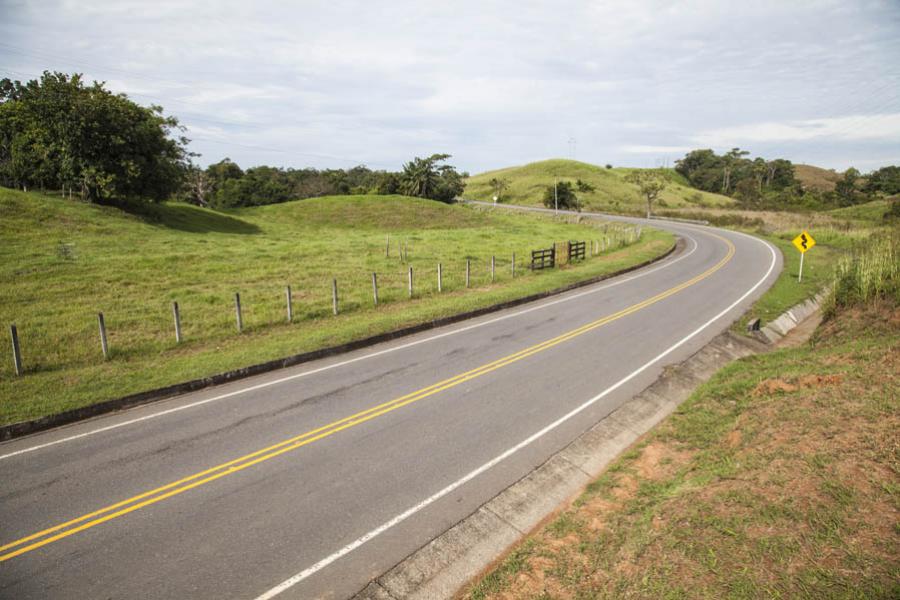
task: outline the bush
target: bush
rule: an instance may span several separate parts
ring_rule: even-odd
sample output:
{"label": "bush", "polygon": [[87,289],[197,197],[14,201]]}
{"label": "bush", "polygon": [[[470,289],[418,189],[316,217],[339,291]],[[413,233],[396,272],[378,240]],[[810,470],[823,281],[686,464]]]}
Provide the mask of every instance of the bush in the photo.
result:
{"label": "bush", "polygon": [[562,181],[555,185],[551,185],[546,188],[543,200],[544,205],[549,208],[554,208],[558,206],[559,209],[572,210],[576,210],[580,211],[580,204],[574,190],[572,183],[566,181]]}

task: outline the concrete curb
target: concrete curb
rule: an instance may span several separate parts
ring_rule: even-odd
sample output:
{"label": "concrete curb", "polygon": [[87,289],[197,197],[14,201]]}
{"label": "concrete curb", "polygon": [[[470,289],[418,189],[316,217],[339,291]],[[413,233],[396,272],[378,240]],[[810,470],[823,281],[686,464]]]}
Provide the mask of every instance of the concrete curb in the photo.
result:
{"label": "concrete curb", "polygon": [[794,306],[769,323],[753,333],[757,339],[767,344],[775,344],[807,318],[820,309],[821,305],[827,297],[827,290],[822,290],[812,298]]}
{"label": "concrete curb", "polygon": [[118,411],[142,405],[228,382],[372,346],[377,344],[518,306],[584,287],[640,269],[667,258],[683,245],[680,237],[666,252],[654,258],[618,271],[581,281],[548,291],[530,295],[459,314],[428,321],[393,331],[339,345],[303,353],[165,387],[146,391],[43,417],[33,420],[0,426],[0,442]]}
{"label": "concrete curb", "polygon": [[748,338],[729,331],[724,332],[683,362],[668,368],[658,380],[607,416],[536,469],[483,505],[476,511],[373,581],[351,600],[431,600],[455,598],[462,588],[560,508],[572,500],[620,454],[677,408],[702,383],[733,360],[770,350],[772,344],[816,311],[825,297],[824,291],[788,310],[761,331],[758,339]]}

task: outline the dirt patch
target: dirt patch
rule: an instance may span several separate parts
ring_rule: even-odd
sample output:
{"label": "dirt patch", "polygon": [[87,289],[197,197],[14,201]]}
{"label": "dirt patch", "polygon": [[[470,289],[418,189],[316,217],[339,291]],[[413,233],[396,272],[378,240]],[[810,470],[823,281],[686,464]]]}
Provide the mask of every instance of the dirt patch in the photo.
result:
{"label": "dirt patch", "polygon": [[760,382],[753,391],[753,396],[770,395],[778,393],[789,393],[797,390],[797,386],[778,378],[779,379],[771,379]]}
{"label": "dirt patch", "polygon": [[797,381],[799,387],[806,388],[814,388],[829,385],[836,385],[842,383],[844,378],[843,375],[837,374],[831,375],[808,375],[800,377]]}

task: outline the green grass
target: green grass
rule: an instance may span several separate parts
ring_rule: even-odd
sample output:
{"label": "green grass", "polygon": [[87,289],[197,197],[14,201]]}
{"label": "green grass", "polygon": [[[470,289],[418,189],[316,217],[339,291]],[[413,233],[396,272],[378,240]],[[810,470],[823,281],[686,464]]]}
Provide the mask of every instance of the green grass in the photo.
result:
{"label": "green grass", "polygon": [[814,296],[828,286],[833,279],[834,270],[842,253],[838,249],[818,243],[805,254],[802,280],[799,279],[800,255],[792,242],[783,238],[769,235],[763,237],[778,247],[784,258],[784,267],[777,280],[772,286],[735,325],[735,330],[746,331],[746,324],[753,318],[760,318],[763,324],[770,322],[792,307]]}
{"label": "green grass", "polygon": [[600,479],[555,520],[525,540],[526,553],[513,550],[515,569],[504,563],[473,586],[468,598],[532,598],[541,593],[568,598],[621,597],[650,598],[896,598],[900,592],[900,532],[895,521],[900,502],[896,432],[900,422],[900,384],[898,380],[900,298],[887,296],[878,303],[859,305],[836,316],[806,345],[741,359],[720,371],[634,449],[618,458]]}
{"label": "green grass", "polygon": [[827,212],[837,218],[850,219],[880,224],[883,220],[885,215],[890,207],[890,201],[882,199],[880,200],[874,200],[863,204],[836,209]]}
{"label": "green grass", "polygon": [[[525,271],[527,251],[558,241],[625,235],[621,225],[604,232],[600,223],[575,224],[546,217],[508,214],[403,197],[331,197],[219,213],[177,203],[143,208],[137,213],[0,188],[0,322],[18,326],[27,374],[15,378],[9,353],[0,365],[0,423],[17,422],[285,356],[337,344],[555,288],[648,260],[671,248],[673,236],[644,228],[642,239],[632,246],[610,250],[581,264],[534,275]],[[96,312],[104,311],[111,347],[111,360],[103,361],[98,338]],[[180,304],[185,343],[175,344],[171,312],[172,300]],[[293,287],[294,323],[285,323],[284,285]],[[245,331],[236,333],[233,293],[240,291]],[[341,315],[331,315],[331,278],[338,279]],[[378,272],[381,305],[372,307],[371,272]],[[415,270],[415,298],[407,299],[407,266]],[[444,267],[444,293],[436,293],[436,263]],[[465,259],[472,261],[472,289],[464,289]],[[489,283],[489,256],[497,256],[497,282]],[[408,249],[409,264],[401,263],[396,250],[400,239]],[[519,277],[510,277],[510,256],[516,252]],[[392,240],[390,258],[385,257],[386,235]]]}
{"label": "green grass", "polygon": [[[572,160],[552,159],[478,174],[469,178],[464,196],[473,200],[492,201],[494,191],[488,183],[493,178],[507,179],[511,185],[501,196],[500,202],[533,206],[541,206],[545,189],[557,179],[574,183],[579,179],[593,186],[596,191],[587,193],[576,192],[584,210],[598,210],[642,214],[645,210],[645,203],[638,194],[637,187],[625,181],[625,175],[636,169],[624,168],[606,169],[602,167]],[[713,207],[734,205],[734,201],[727,197],[694,189],[679,175],[671,170],[672,182],[662,194],[657,208],[674,207]]]}

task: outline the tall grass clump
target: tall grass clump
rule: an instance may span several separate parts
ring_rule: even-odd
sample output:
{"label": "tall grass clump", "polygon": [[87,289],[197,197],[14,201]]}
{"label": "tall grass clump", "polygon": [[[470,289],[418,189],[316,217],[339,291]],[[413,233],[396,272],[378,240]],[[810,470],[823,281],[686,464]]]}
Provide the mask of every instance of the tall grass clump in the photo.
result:
{"label": "tall grass clump", "polygon": [[889,299],[900,303],[900,229],[895,229],[880,236],[871,238],[864,244],[857,245],[851,253],[841,259],[836,266],[832,292],[826,313],[831,315],[837,309],[870,302],[880,299]]}

